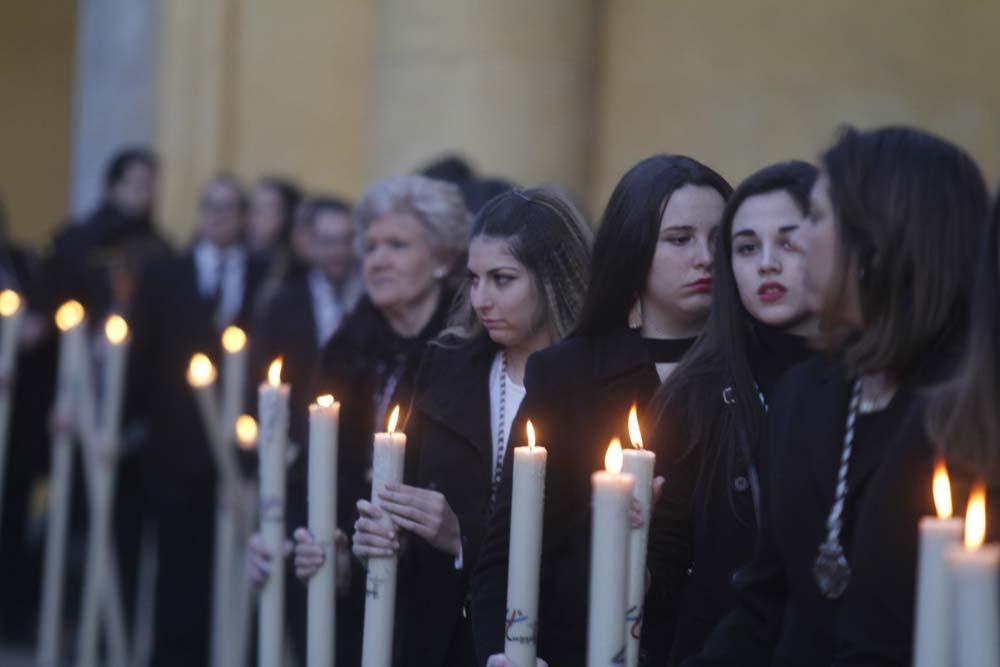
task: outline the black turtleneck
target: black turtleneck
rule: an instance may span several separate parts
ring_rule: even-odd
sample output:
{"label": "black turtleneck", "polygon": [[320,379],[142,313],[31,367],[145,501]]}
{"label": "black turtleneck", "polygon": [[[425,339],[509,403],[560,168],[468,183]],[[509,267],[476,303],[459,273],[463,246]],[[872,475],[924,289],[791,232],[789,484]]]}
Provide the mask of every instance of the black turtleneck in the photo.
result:
{"label": "black turtleneck", "polygon": [[696,339],[694,336],[690,338],[666,339],[642,338],[653,364],[674,363],[679,362],[682,358],[693,345]]}
{"label": "black turtleneck", "polygon": [[761,392],[768,396],[781,377],[792,367],[812,356],[815,352],[809,348],[807,337],[789,333],[787,330],[755,322],[752,327],[751,339],[748,351],[749,359],[753,375]]}

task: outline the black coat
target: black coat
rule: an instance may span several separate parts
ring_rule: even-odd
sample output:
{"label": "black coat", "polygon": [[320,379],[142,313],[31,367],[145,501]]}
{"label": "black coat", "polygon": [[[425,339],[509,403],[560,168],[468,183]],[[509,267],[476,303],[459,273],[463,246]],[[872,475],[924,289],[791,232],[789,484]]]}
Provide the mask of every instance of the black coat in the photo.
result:
{"label": "black coat", "polygon": [[[618,437],[627,443],[627,414],[633,402],[642,411],[661,382],[638,331],[623,329],[597,335],[572,337],[529,358],[525,376],[526,395],[513,430],[514,442],[523,443],[524,421],[531,418],[541,444],[548,449],[537,654],[553,665],[572,666],[585,664],[590,542],[591,473],[604,467],[604,456],[611,437]],[[473,622],[478,662],[483,665],[489,655],[503,652],[512,485],[512,450],[508,448],[502,480],[472,585]]]}
{"label": "black coat", "polygon": [[418,379],[414,404],[406,430],[408,437],[406,483],[442,492],[461,524],[463,569],[456,570],[454,557],[439,551],[419,538],[413,538],[403,562],[405,580],[401,602],[405,609],[405,632],[402,652],[405,665],[468,667],[472,658],[470,631],[463,618],[469,575],[474,570],[484,531],[491,487],[492,441],[489,384],[490,371],[497,348],[487,337],[470,342],[447,341],[446,346],[434,343],[428,346]]}
{"label": "black coat", "polygon": [[[737,603],[732,581],[734,571],[752,558],[758,519],[752,489],[759,479],[754,460],[748,464],[746,453],[755,457],[762,443],[749,441],[730,467],[724,447],[729,444],[720,433],[719,422],[710,442],[692,444],[683,436],[685,415],[665,414],[658,419],[657,434],[660,449],[668,454],[663,494],[652,515],[648,564],[652,579],[644,628],[651,659],[662,660],[662,646],[655,646],[653,640],[659,637],[673,641],[667,647],[670,665],[697,653],[714,626]],[[751,365],[760,393],[770,402],[776,382],[791,366],[809,357],[803,338],[761,329],[750,346]],[[722,397],[728,383],[718,376],[703,379],[710,385],[703,394],[718,402],[720,411],[732,410]],[[655,619],[677,619],[675,628],[657,628]],[[720,422],[727,417],[720,412]]]}
{"label": "black coat", "polygon": [[[758,462],[761,471],[763,516],[758,547],[752,562],[738,572],[734,581],[741,594],[739,604],[713,631],[700,655],[684,665],[794,666],[831,664],[840,638],[838,620],[855,588],[864,584],[854,577],[843,599],[833,601],[822,596],[814,579],[813,566],[820,545],[826,538],[826,521],[833,503],[851,387],[842,370],[826,359],[814,359],[792,370],[779,385],[769,412],[769,441]],[[881,536],[877,542],[886,547],[875,563],[865,559],[870,544],[860,547],[856,539],[859,518],[874,501],[870,496],[880,476],[895,473],[884,465],[888,452],[921,437],[922,423],[912,417],[923,385],[941,378],[938,367],[899,387],[887,409],[858,418],[848,476],[848,493],[844,508],[840,541],[855,572],[873,568],[882,576],[891,576],[896,560],[886,555],[900,549]]]}

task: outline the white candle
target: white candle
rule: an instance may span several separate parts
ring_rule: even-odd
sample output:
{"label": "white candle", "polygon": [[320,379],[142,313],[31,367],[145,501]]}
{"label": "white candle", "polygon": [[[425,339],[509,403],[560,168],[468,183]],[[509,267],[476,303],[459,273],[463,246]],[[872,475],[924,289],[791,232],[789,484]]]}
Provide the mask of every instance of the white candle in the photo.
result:
{"label": "white candle", "polygon": [[952,656],[951,627],[952,623],[951,584],[947,563],[947,554],[950,549],[961,542],[963,523],[961,519],[952,517],[952,502],[950,485],[944,463],[940,461],[936,466],[932,485],[937,517],[923,517],[919,524],[920,539],[916,601],[914,645],[914,667],[935,667],[948,664]]}
{"label": "white candle", "polygon": [[535,432],[529,420],[527,426],[528,446],[516,447],[513,451],[513,480],[511,514],[511,527],[504,654],[516,665],[535,665],[537,648],[539,579],[543,527],[543,517],[547,452],[545,448],[535,445]]}
{"label": "white candle", "polygon": [[630,530],[629,547],[628,592],[625,623],[626,661],[627,667],[637,667],[639,655],[639,641],[643,617],[647,549],[652,497],[652,483],[656,458],[654,453],[644,449],[635,406],[633,405],[629,414],[628,423],[630,439],[634,448],[623,451],[623,471],[634,476],[634,494],[639,506],[642,524],[639,528]]}
{"label": "white candle", "polygon": [[334,660],[336,604],[336,551],[334,540],[337,518],[337,475],[338,431],[340,404],[330,395],[323,395],[310,407],[309,434],[308,527],[315,541],[324,548],[325,563],[308,582],[307,651],[307,667],[332,667]]}
{"label": "white candle", "polygon": [[0,294],[0,317],[3,321],[0,325],[0,374],[6,377],[9,384],[5,392],[0,396],[0,519],[2,519],[2,501],[4,494],[5,464],[9,438],[9,424],[12,407],[17,357],[17,342],[25,310],[18,294],[11,290],[3,290]]}
{"label": "white candle", "polygon": [[[37,658],[38,664],[46,667],[57,663],[60,655],[62,610],[68,509],[72,479],[72,436],[59,430],[52,439],[52,465],[50,487],[50,501],[42,587]],[[81,368],[86,352],[84,309],[78,301],[67,301],[56,312],[56,324],[60,330],[59,363],[57,378],[56,413],[62,416],[77,416],[78,392],[84,389],[79,386]]]}
{"label": "white candle", "polygon": [[616,439],[609,446],[605,461],[606,470],[592,474],[593,495],[587,667],[610,667],[623,664],[625,655],[625,621],[629,534],[629,513],[634,484],[634,476],[620,473],[622,462],[621,442]]}
{"label": "white candle", "polygon": [[[368,559],[362,655],[362,667],[389,667],[392,661],[396,583],[398,556],[374,558]],[[375,434],[373,456],[372,504],[380,505],[379,495],[387,484],[402,484],[406,441],[406,434],[395,432],[399,414],[399,406],[395,406],[390,417],[387,432]],[[382,525],[390,529],[393,525],[387,514],[383,512]]]}
{"label": "white candle", "polygon": [[973,491],[970,497],[965,524],[965,545],[953,547],[947,557],[954,587],[954,661],[950,663],[961,667],[993,667],[1000,664],[1000,619],[998,577],[1000,566],[1000,545],[982,545],[985,535],[985,488],[979,484]]}
{"label": "white candle", "polygon": [[285,562],[283,548],[285,537],[285,489],[287,436],[289,417],[289,386],[280,382],[281,362],[279,358],[271,364],[268,374],[268,382],[259,386],[260,440],[259,444],[260,468],[260,529],[265,546],[272,556],[271,572],[261,591],[258,640],[258,658],[260,667],[278,667],[282,665],[283,651]]}
{"label": "white candle", "polygon": [[[221,421],[223,433],[230,436],[233,425],[238,416],[243,413],[246,382],[248,354],[247,337],[243,330],[235,326],[228,326],[222,334],[222,344],[224,352],[222,363],[222,394]],[[234,454],[227,448],[227,453],[231,458]],[[231,437],[226,437],[226,441],[231,443]]]}
{"label": "white candle", "polygon": [[[253,608],[252,601],[253,585],[248,575],[246,559],[240,554],[234,576],[234,599],[231,619],[233,631],[233,640],[229,652],[229,665],[240,667],[246,665]],[[237,545],[245,545],[256,527],[256,502],[251,501],[257,497],[258,492],[252,481],[241,487],[241,497],[247,497],[251,502],[241,504],[242,511],[239,516]],[[240,450],[249,451],[256,448],[258,439],[258,425],[251,415],[240,415],[235,422],[236,443]]]}

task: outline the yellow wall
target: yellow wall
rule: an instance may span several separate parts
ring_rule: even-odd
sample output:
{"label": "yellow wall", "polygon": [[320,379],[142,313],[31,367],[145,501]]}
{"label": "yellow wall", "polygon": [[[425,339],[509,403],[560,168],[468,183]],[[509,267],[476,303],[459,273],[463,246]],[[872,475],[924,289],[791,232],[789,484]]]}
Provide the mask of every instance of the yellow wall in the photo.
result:
{"label": "yellow wall", "polygon": [[76,7],[74,2],[0,2],[0,199],[6,204],[12,236],[18,241],[40,246],[67,214],[71,142],[72,84],[74,71]]}
{"label": "yellow wall", "polygon": [[764,163],[794,157],[812,159],[833,139],[837,125],[847,122],[863,126],[902,122],[918,125],[945,135],[972,152],[992,180],[997,177],[1000,164],[1000,41],[1000,3],[971,0],[934,1],[900,0],[817,2],[758,0],[751,2],[700,2],[696,0],[608,1],[602,48],[592,203],[601,207],[627,166],[658,150],[688,153],[713,166],[734,182]]}
{"label": "yellow wall", "polygon": [[371,8],[364,0],[298,0],[278,3],[267,0],[182,0],[163,4],[163,14],[157,143],[165,161],[161,217],[168,232],[179,243],[189,239],[195,220],[195,204],[199,186],[217,170],[229,170],[248,180],[271,172],[296,178],[309,188],[357,196],[363,187],[365,175]]}

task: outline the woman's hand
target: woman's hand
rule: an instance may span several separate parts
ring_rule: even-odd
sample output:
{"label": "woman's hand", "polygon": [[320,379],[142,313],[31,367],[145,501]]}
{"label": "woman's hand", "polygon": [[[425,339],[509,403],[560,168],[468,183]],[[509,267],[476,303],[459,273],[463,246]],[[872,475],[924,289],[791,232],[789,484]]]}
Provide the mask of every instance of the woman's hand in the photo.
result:
{"label": "woman's hand", "polygon": [[[631,501],[629,517],[630,517],[630,525],[632,529],[637,529],[642,527],[644,522],[642,518],[640,505],[638,499],[633,497]],[[654,507],[657,503],[662,493],[664,482],[663,476],[657,476],[651,482],[651,501],[650,508]]]}
{"label": "woman's hand", "polygon": [[[523,667],[525,666],[517,665],[503,654],[496,654],[489,657],[486,667]],[[536,658],[536,662],[535,667],[548,667],[547,662],[540,658]]]}
{"label": "woman's hand", "polygon": [[366,500],[358,500],[357,506],[360,516],[354,525],[355,529],[353,540],[353,552],[359,559],[366,560],[373,557],[389,557],[398,553],[400,549],[400,544],[396,530],[383,526],[380,521],[385,514],[380,508]]}
{"label": "woman's hand", "polygon": [[438,550],[455,557],[459,555],[461,547],[461,530],[459,521],[442,493],[406,485],[388,484],[379,495],[382,508],[388,513],[393,524],[422,538]]}
{"label": "woman's hand", "polygon": [[325,554],[322,546],[315,541],[311,533],[305,528],[300,527],[293,532],[294,546],[294,566],[296,575],[301,581],[306,581],[318,572],[325,562]]}
{"label": "woman's hand", "polygon": [[[265,544],[263,537],[259,532],[254,532],[249,541],[247,551],[247,571],[252,582],[259,587],[264,585],[270,576],[272,559],[272,555]],[[292,552],[292,544],[291,540],[285,540],[283,557],[287,557]]]}

